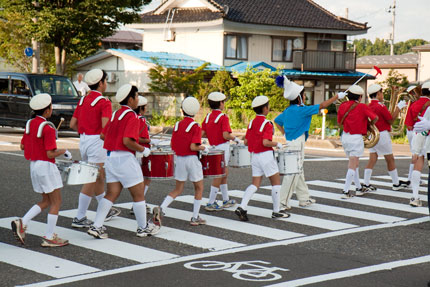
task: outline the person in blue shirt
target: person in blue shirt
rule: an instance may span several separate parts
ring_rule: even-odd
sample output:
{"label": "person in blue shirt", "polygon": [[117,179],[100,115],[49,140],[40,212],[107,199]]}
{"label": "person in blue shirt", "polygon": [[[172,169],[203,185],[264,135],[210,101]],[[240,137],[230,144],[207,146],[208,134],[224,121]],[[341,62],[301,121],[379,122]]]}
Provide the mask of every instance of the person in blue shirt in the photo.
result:
{"label": "person in blue shirt", "polygon": [[289,201],[295,190],[300,207],[306,207],[316,202],[316,200],[310,197],[308,188],[305,182],[303,167],[304,155],[304,144],[308,137],[308,133],[313,115],[318,114],[321,109],[324,109],[337,100],[343,98],[346,94],[342,92],[327,100],[318,105],[305,106],[306,96],[304,93],[303,87],[289,80],[284,76],[279,76],[276,81],[279,86],[284,88],[284,98],[290,101],[290,105],[275,119],[275,125],[286,138],[288,150],[297,150],[299,153],[298,168],[301,172],[299,174],[287,175],[284,176],[280,192],[280,197],[281,209],[286,210],[291,209]]}

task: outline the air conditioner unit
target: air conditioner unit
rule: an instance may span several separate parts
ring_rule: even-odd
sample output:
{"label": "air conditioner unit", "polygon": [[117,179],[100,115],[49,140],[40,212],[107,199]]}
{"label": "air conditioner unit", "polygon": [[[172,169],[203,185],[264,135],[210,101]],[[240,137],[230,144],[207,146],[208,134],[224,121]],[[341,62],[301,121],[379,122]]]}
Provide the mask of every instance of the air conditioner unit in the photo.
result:
{"label": "air conditioner unit", "polygon": [[175,41],[175,37],[177,35],[175,35],[176,33],[170,29],[169,29],[166,31],[165,38],[164,40],[169,42],[171,41]]}
{"label": "air conditioner unit", "polygon": [[113,72],[107,72],[107,82],[110,83],[114,83],[118,80],[117,75]]}

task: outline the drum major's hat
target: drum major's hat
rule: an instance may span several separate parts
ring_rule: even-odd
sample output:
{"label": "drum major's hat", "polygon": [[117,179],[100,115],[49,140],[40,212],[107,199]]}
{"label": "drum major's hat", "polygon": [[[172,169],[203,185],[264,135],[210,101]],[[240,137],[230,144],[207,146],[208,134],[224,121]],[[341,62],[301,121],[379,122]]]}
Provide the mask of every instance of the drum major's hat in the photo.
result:
{"label": "drum major's hat", "polygon": [[282,76],[284,77],[284,84],[283,82],[284,90],[284,95],[283,93],[284,98],[291,101],[296,99],[300,94],[304,87],[304,86],[299,85],[294,82],[289,80],[286,76]]}
{"label": "drum major's hat", "polygon": [[382,86],[378,84],[373,84],[369,86],[368,89],[368,93],[369,95],[379,92],[381,89],[382,91]]}
{"label": "drum major's hat", "polygon": [[357,95],[364,95],[364,91],[360,86],[356,85],[352,85],[348,90],[350,92]]}
{"label": "drum major's hat", "polygon": [[225,94],[224,94],[220,92],[212,92],[208,95],[208,99],[212,101],[219,102],[225,100],[226,98]]}
{"label": "drum major's hat", "polygon": [[31,99],[29,104],[31,109],[34,110],[41,110],[47,107],[51,104],[52,99],[50,95],[46,93],[42,93],[35,96]]}
{"label": "drum major's hat", "polygon": [[252,108],[258,107],[266,104],[269,100],[267,96],[261,95],[256,97],[255,97],[251,104]]}
{"label": "drum major's hat", "polygon": [[132,85],[128,84],[124,84],[126,85],[121,86],[118,90],[115,97],[118,103],[122,102],[128,95],[130,92],[132,88]]}
{"label": "drum major's hat", "polygon": [[193,116],[197,114],[200,108],[200,105],[197,99],[193,97],[188,97],[184,99],[182,103],[182,108],[185,113],[189,115]]}
{"label": "drum major's hat", "polygon": [[145,97],[141,96],[139,96],[138,99],[139,99],[138,104],[138,106],[143,106],[147,104],[147,99]]}
{"label": "drum major's hat", "polygon": [[91,70],[85,74],[85,81],[89,86],[93,85],[97,83],[102,79],[103,75],[103,71],[100,69],[93,69]]}

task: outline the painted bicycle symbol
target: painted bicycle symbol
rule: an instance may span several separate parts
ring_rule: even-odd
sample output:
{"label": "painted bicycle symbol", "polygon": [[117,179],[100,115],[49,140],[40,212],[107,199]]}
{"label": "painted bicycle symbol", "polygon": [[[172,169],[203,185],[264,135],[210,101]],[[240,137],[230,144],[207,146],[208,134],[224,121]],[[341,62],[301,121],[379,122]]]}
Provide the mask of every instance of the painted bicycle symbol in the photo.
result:
{"label": "painted bicycle symbol", "polygon": [[265,265],[269,265],[271,262],[260,261],[255,261],[231,262],[209,261],[198,261],[190,262],[183,265],[188,269],[194,270],[209,271],[213,271],[220,270],[232,273],[232,277],[242,280],[253,281],[272,281],[281,279],[283,277],[281,275],[274,272],[279,271],[289,271],[289,269],[285,269],[277,267],[262,266]]}

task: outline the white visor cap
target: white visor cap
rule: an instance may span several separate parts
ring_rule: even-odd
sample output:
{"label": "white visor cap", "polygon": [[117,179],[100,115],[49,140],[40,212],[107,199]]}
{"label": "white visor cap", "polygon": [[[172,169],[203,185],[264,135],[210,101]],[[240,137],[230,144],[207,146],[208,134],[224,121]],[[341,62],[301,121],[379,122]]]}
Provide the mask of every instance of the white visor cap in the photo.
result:
{"label": "white visor cap", "polygon": [[138,99],[139,99],[138,104],[138,106],[143,106],[147,104],[147,99],[145,97],[141,96],[139,96]]}
{"label": "white visor cap", "polygon": [[260,96],[255,97],[251,104],[252,108],[258,107],[267,104],[269,100],[267,96],[262,95]]}
{"label": "white visor cap", "polygon": [[29,105],[32,110],[41,110],[47,107],[51,104],[52,99],[50,95],[46,93],[41,93],[31,98]]}
{"label": "white visor cap", "polygon": [[132,85],[128,84],[124,84],[126,85],[121,86],[118,90],[115,97],[118,103],[122,102],[129,94],[132,88]]}
{"label": "white visor cap", "polygon": [[182,103],[182,108],[185,113],[189,115],[193,116],[197,114],[200,108],[200,105],[197,99],[193,97],[188,97],[184,99]]}
{"label": "white visor cap", "polygon": [[100,69],[93,69],[86,73],[84,81],[89,85],[93,85],[96,84],[102,79],[103,75],[103,71]]}
{"label": "white visor cap", "polygon": [[226,97],[223,93],[219,92],[213,92],[208,95],[208,99],[212,101],[218,102],[222,101],[226,99]]}
{"label": "white visor cap", "polygon": [[364,91],[360,86],[356,85],[353,85],[348,89],[349,91],[350,92],[357,95],[364,95]]}
{"label": "white visor cap", "polygon": [[379,92],[382,88],[382,86],[378,84],[373,84],[369,86],[368,89],[368,93],[369,95]]}
{"label": "white visor cap", "polygon": [[430,81],[426,81],[428,82],[423,83],[421,88],[424,89],[430,89]]}

